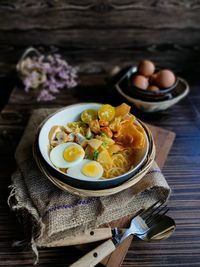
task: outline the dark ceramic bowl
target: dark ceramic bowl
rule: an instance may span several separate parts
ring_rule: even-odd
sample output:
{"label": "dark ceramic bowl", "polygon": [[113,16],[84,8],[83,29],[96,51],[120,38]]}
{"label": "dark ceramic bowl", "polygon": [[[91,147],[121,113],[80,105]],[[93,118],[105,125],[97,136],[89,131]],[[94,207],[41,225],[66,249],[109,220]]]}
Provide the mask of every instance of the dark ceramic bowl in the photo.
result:
{"label": "dark ceramic bowl", "polygon": [[153,101],[151,102],[158,101],[162,101],[170,99],[174,98],[173,97],[174,92],[176,89],[177,85],[179,81],[179,79],[177,76],[175,82],[172,87],[166,88],[158,88],[161,89],[157,92],[155,92],[147,90],[143,90],[133,85],[132,81],[135,75],[137,75],[137,67],[135,66],[131,66],[133,67],[128,68],[126,72],[123,76],[122,75],[117,83],[120,88],[123,88],[123,91],[130,96],[136,98],[140,99],[144,101]]}
{"label": "dark ceramic bowl", "polygon": [[[42,162],[45,166],[49,173],[53,175],[56,178],[74,187],[85,189],[94,190],[98,190],[102,189],[111,188],[119,185],[126,181],[130,178],[134,176],[134,175],[141,167],[147,158],[148,153],[149,149],[149,140],[147,134],[145,130],[145,135],[146,143],[144,149],[140,151],[136,154],[134,167],[124,174],[113,178],[108,179],[104,179],[94,180],[91,177],[91,180],[85,180],[71,177],[65,173],[61,171],[54,166],[50,160],[49,155],[49,151],[48,147],[49,143],[48,137],[50,129],[55,125],[65,125],[69,122],[72,122],[78,120],[82,111],[86,109],[94,109],[98,110],[101,104],[95,103],[84,103],[80,104],[72,105],[58,111],[52,115],[47,118],[40,127],[38,133],[38,148]],[[138,125],[144,128],[142,124],[137,120]]]}

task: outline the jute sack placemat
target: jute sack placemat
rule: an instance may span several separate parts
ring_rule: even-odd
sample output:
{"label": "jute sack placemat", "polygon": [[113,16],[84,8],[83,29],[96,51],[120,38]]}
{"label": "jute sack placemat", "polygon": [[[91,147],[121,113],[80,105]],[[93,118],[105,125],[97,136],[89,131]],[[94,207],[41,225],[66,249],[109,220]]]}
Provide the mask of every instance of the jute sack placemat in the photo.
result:
{"label": "jute sack placemat", "polygon": [[110,196],[102,197],[81,197],[63,191],[51,183],[39,170],[33,158],[32,151],[32,146],[37,129],[40,123],[49,115],[55,111],[55,109],[40,109],[34,111],[30,119],[26,129],[17,148],[15,156],[18,167],[17,171],[13,175],[10,195],[8,201],[9,205],[17,214],[24,226],[27,236],[27,240],[18,244],[29,242],[38,259],[38,254],[37,247],[47,247],[51,242],[61,240],[66,236],[73,236],[82,233],[88,229],[93,229],[109,223],[131,214],[133,215],[141,209],[148,207],[158,200],[166,201],[170,193],[170,189],[165,179],[155,162],[150,170],[141,181],[132,188],[127,189],[119,193]]}

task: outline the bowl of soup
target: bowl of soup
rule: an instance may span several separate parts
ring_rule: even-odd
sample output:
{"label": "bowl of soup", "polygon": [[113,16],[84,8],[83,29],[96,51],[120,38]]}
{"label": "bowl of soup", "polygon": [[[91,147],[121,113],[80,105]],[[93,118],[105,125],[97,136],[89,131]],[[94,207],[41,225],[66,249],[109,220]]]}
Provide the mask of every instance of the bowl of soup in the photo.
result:
{"label": "bowl of soup", "polygon": [[109,188],[117,186],[134,177],[144,163],[147,158],[149,149],[149,139],[143,125],[134,115],[130,113],[130,106],[124,103],[116,107],[109,104],[91,103],[81,103],[64,107],[48,117],[39,128],[37,142],[38,148],[42,162],[51,174],[58,179],[74,187],[93,190]]}

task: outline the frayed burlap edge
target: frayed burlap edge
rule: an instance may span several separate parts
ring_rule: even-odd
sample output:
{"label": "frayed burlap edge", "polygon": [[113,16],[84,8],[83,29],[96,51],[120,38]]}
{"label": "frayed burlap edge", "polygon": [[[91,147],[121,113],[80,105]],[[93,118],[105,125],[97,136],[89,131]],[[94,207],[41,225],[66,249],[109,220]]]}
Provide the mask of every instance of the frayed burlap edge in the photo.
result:
{"label": "frayed burlap edge", "polygon": [[[10,191],[11,190],[8,198],[7,203],[10,208],[15,214],[18,220],[23,227],[24,233],[24,239],[22,240],[14,241],[13,243],[13,247],[19,247],[26,250],[31,249],[33,253],[34,259],[34,265],[38,263],[39,259],[39,252],[38,252],[36,240],[42,236],[45,226],[42,221],[36,209],[32,206],[31,201],[28,195],[25,196],[25,192],[24,190],[23,192],[18,189],[21,187],[16,187],[14,184],[14,176],[16,180],[16,177],[21,175],[19,171],[17,171],[13,174],[12,179],[12,183],[9,187]],[[26,197],[27,201],[27,205],[24,205],[24,201],[21,201],[22,194],[23,194],[23,197]],[[23,183],[25,187],[26,186],[23,182],[22,179],[18,179],[18,182]]]}

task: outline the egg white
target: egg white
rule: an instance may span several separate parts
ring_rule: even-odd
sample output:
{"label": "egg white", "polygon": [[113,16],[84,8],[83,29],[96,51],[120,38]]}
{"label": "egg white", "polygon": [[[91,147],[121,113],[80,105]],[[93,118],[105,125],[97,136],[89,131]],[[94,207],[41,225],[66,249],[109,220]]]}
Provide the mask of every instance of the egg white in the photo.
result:
{"label": "egg white", "polygon": [[[50,155],[50,159],[54,166],[55,166],[58,168],[68,168],[76,165],[80,163],[83,159],[85,155],[85,151],[84,150],[81,146],[76,143],[72,142],[68,142],[66,143],[60,144],[51,150]],[[66,161],[63,156],[63,154],[66,148],[70,147],[71,146],[77,146],[83,153],[77,157],[77,159],[72,162]]]}
{"label": "egg white", "polygon": [[[102,166],[98,163],[98,162],[86,159],[83,160],[78,164],[74,167],[72,167],[68,168],[67,173],[68,176],[82,180],[86,180],[89,181],[93,180],[97,180],[101,178],[103,174],[103,170],[104,171]],[[87,163],[90,163],[88,162],[93,162],[99,166],[100,165],[100,168],[101,170],[98,176],[94,177],[90,177],[83,174],[81,170],[82,170],[83,166]]]}

